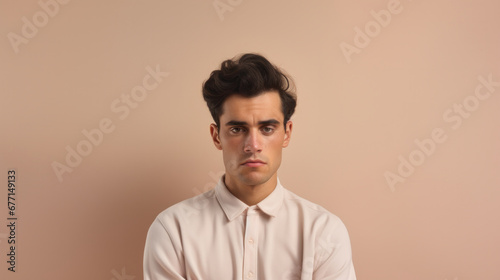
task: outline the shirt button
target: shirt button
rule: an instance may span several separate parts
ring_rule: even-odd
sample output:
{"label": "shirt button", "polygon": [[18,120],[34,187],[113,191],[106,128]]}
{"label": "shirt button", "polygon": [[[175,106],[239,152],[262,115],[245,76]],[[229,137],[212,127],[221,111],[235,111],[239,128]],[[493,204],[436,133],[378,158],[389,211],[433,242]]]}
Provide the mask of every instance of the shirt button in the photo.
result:
{"label": "shirt button", "polygon": [[247,241],[251,244],[255,243],[253,242],[255,241],[251,238]]}
{"label": "shirt button", "polygon": [[253,278],[254,275],[253,272],[250,271],[248,274],[248,278]]}

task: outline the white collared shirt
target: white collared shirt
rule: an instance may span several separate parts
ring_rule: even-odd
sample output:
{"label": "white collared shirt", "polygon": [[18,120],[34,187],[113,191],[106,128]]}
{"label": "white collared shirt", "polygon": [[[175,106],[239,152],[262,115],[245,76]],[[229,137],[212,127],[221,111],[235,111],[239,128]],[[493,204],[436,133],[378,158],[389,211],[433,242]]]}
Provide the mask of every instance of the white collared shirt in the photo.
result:
{"label": "white collared shirt", "polygon": [[356,280],[351,255],[351,247],[347,230],[339,218],[325,209],[296,195],[282,186],[279,181],[272,193],[256,205],[248,206],[229,192],[221,177],[216,187],[209,191],[171,206],[159,214],[149,229],[144,252],[144,280],[165,280],[169,279],[210,280],[289,280],[293,279],[310,280]]}

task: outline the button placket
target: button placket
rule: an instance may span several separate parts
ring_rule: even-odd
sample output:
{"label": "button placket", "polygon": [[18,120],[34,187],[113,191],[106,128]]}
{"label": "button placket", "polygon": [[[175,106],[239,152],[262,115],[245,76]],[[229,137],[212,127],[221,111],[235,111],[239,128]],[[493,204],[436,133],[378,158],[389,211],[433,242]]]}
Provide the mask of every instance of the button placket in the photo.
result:
{"label": "button placket", "polygon": [[244,241],[244,262],[243,266],[244,272],[244,279],[256,279],[257,267],[257,249],[258,227],[258,214],[253,207],[247,209],[245,232]]}

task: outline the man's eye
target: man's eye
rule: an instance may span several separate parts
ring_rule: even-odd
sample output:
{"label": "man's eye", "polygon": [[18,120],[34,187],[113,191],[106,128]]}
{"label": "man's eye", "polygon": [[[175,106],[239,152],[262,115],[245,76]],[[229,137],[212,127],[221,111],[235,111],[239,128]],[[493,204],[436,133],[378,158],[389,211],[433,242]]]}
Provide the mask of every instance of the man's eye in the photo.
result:
{"label": "man's eye", "polygon": [[231,129],[230,127],[230,132],[235,133],[239,133],[243,131],[244,130],[240,127],[232,127]]}
{"label": "man's eye", "polygon": [[272,127],[264,127],[262,128],[263,132],[268,134],[273,132],[274,130],[274,128]]}

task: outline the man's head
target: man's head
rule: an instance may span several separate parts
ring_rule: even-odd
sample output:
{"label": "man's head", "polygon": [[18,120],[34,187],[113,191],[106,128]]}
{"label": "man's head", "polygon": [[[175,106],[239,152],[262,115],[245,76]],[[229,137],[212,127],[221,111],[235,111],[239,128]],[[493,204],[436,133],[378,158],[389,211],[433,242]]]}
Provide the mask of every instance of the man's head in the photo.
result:
{"label": "man's head", "polygon": [[210,127],[212,138],[216,147],[223,151],[223,158],[226,170],[226,183],[233,182],[254,186],[263,184],[273,177],[276,178],[278,169],[281,163],[282,148],[287,147],[290,140],[293,123],[289,120],[295,110],[296,102],[295,93],[289,90],[289,79],[273,65],[263,57],[255,54],[246,54],[235,60],[227,60],[223,62],[220,69],[212,72],[209,79],[203,84],[203,94],[215,122]]}
{"label": "man's head", "polygon": [[212,72],[209,78],[203,85],[202,91],[204,99],[217,126],[220,127],[220,117],[223,112],[223,102],[230,96],[235,94],[250,98],[268,91],[275,91],[279,93],[281,104],[281,110],[284,116],[283,123],[286,124],[293,114],[296,106],[296,96],[290,85],[290,79],[281,71],[262,56],[255,54],[245,54],[236,59],[222,61],[220,70],[216,70]]}

